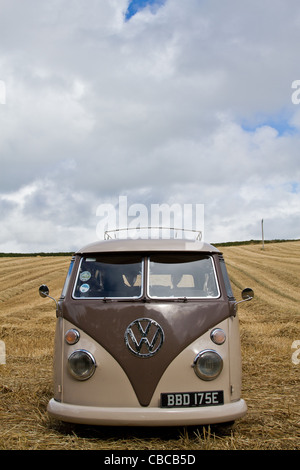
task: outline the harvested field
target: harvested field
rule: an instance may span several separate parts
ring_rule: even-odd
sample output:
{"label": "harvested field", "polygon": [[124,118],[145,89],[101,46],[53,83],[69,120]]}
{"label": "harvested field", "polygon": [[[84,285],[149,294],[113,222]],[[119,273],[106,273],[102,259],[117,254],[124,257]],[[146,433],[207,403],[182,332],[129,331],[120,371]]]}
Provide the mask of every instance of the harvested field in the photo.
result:
{"label": "harvested field", "polygon": [[52,363],[54,331],[56,318],[53,301],[38,296],[38,286],[45,282],[50,288],[50,295],[59,297],[70,259],[64,256],[40,257],[0,257],[0,340],[4,342],[6,349],[6,364],[0,364],[0,450],[62,450],[73,449],[118,451],[123,450],[179,450],[194,451],[203,449],[212,450],[291,450],[300,449],[300,365],[292,357],[300,359],[300,354],[292,347],[294,342],[300,340],[300,241],[266,244],[264,251],[258,244],[220,248],[226,260],[236,298],[240,301],[240,292],[243,287],[253,287],[256,299],[239,305],[243,361],[243,397],[248,405],[248,414],[231,426],[210,426],[195,428],[108,428],[63,424],[49,418],[46,412],[47,404],[52,395]]}

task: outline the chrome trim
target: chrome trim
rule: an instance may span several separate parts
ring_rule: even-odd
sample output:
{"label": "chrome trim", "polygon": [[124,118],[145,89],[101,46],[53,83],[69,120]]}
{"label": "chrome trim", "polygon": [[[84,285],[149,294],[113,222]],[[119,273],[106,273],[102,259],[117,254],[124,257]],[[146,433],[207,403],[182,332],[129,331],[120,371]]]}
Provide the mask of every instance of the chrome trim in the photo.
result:
{"label": "chrome trim", "polygon": [[[164,332],[161,326],[155,321],[151,319],[147,318],[140,318],[135,320],[129,324],[125,331],[124,337],[125,343],[127,347],[132,353],[141,358],[147,358],[152,356],[158,352],[162,346],[164,339]],[[149,341],[148,337],[152,325],[155,331]],[[142,348],[148,350],[148,352],[141,353]],[[146,327],[142,326],[141,322],[147,322]],[[136,336],[137,332],[140,336],[139,340]]]}
{"label": "chrome trim", "polygon": [[[96,361],[94,357],[89,351],[82,349],[77,349],[70,354],[68,358],[67,366],[70,373],[75,379],[82,381],[89,379],[93,375],[95,371],[97,366]],[[70,365],[70,360],[73,355],[80,352],[86,354],[91,360],[91,365],[90,372],[86,375],[80,376],[75,373],[72,369]]]}
{"label": "chrome trim", "polygon": [[[165,230],[177,232],[178,231],[185,232],[189,232],[195,234],[196,234],[195,239],[197,241],[201,241],[202,237],[202,231],[190,229],[181,228],[165,227],[160,226],[156,227],[148,226],[144,226],[146,227],[129,227],[117,229],[110,230],[106,230],[104,233],[104,240],[108,240],[115,239],[118,234],[122,231],[138,230],[140,231],[145,230],[149,231],[153,230],[157,230],[161,231]],[[177,234],[174,234],[174,238],[177,238]],[[114,234],[114,237],[110,235],[110,233]]]}
{"label": "chrome trim", "polygon": [[[206,381],[210,381],[215,379],[219,376],[222,371],[223,367],[223,360],[221,356],[215,350],[211,349],[205,349],[198,353],[195,358],[192,366],[194,369],[195,374],[201,379]],[[209,377],[205,375],[202,375],[198,368],[197,367],[197,363],[201,356],[208,352],[213,353],[221,359],[221,367],[217,374],[212,377]]]}
{"label": "chrome trim", "polygon": [[[65,342],[69,345],[73,345],[77,343],[79,341],[80,337],[80,333],[74,328],[72,328],[67,330],[64,336]],[[67,334],[72,331],[73,333],[74,331],[75,337],[75,338],[73,342],[68,342],[66,338]]]}
{"label": "chrome trim", "polygon": [[[218,345],[221,345],[225,343],[226,339],[226,334],[222,328],[215,328],[211,331],[210,336],[211,341]],[[215,332],[216,332],[219,331],[223,333],[224,335],[224,340],[221,342],[220,343],[215,341],[213,338],[214,331]]]}

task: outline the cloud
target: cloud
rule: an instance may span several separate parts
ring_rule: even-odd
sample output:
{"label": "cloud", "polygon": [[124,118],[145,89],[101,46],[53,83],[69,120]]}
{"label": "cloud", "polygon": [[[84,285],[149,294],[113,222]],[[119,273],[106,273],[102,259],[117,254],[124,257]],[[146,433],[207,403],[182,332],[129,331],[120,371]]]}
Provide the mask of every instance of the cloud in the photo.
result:
{"label": "cloud", "polygon": [[0,104],[0,218],[1,224],[0,251],[40,251],[71,250],[96,238],[96,207],[103,202],[117,203],[119,195],[126,194],[132,203],[181,203],[205,204],[205,235],[212,241],[258,238],[261,218],[266,220],[266,232],[269,238],[299,238],[299,173],[298,155],[300,123],[300,108],[292,102],[292,82],[300,78],[296,61],[299,36],[300,8],[297,1],[240,2],[236,0],[207,2],[172,0],[136,4],[127,0],[113,0],[106,2],[76,0],[70,9],[67,1],[42,2],[31,0],[26,2],[1,0],[0,39],[0,79],[5,85],[5,104]]}

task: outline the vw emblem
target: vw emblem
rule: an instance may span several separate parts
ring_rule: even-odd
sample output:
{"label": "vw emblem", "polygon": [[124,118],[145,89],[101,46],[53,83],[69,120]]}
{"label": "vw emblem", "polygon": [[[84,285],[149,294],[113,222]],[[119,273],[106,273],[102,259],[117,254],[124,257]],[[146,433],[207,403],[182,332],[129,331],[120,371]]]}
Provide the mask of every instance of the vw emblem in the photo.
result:
{"label": "vw emblem", "polygon": [[164,334],[163,330],[159,324],[155,321],[151,319],[145,318],[141,318],[132,322],[127,328],[125,332],[125,342],[128,348],[131,352],[139,357],[144,358],[150,357],[157,353],[161,347],[163,343],[164,339]]}

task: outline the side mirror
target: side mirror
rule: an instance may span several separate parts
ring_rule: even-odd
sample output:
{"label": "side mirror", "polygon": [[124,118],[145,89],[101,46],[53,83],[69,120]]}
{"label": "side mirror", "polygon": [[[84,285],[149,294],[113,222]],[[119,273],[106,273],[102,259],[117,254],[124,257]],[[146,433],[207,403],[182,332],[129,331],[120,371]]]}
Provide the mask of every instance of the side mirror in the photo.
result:
{"label": "side mirror", "polygon": [[243,302],[252,300],[252,299],[254,296],[254,291],[250,288],[246,288],[242,290],[241,295],[243,300],[236,302],[235,305],[236,305]]}
{"label": "side mirror", "polygon": [[242,298],[244,301],[248,301],[252,299],[254,296],[254,291],[250,288],[247,288],[243,289],[241,294]]}
{"label": "side mirror", "polygon": [[45,285],[41,285],[39,288],[39,292],[40,296],[44,298],[45,297],[47,297],[53,300],[56,304],[56,308],[58,307],[58,303],[57,302],[54,298],[49,295],[49,288]]}
{"label": "side mirror", "polygon": [[44,298],[45,297],[49,296],[49,288],[45,285],[41,285],[39,288],[39,292],[40,296]]}

